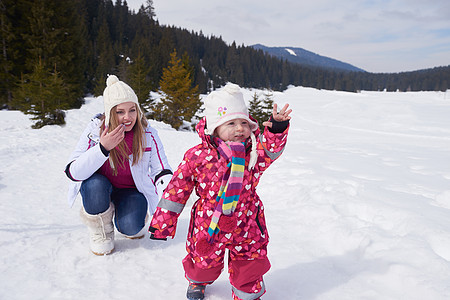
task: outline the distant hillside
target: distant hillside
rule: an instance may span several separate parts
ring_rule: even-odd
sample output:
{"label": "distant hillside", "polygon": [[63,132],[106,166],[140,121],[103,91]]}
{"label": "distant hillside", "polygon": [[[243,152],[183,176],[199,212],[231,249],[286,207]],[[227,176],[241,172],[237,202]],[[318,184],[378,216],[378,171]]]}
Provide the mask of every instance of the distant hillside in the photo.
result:
{"label": "distant hillside", "polygon": [[320,67],[328,69],[361,72],[366,72],[363,70],[347,63],[343,62],[330,58],[319,55],[301,48],[285,47],[267,47],[260,44],[256,44],[251,46],[256,49],[260,49],[273,56],[283,59],[285,59],[290,62],[295,63],[317,67]]}

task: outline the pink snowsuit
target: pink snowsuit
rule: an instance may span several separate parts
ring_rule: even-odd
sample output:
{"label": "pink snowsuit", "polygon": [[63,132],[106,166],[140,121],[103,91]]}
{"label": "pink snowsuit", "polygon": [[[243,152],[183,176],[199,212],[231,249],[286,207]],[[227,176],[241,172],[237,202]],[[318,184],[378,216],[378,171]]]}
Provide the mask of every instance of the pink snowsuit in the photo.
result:
{"label": "pink snowsuit", "polygon": [[215,146],[211,136],[204,133],[205,125],[204,117],[196,127],[202,143],[188,150],[164,192],[152,219],[150,226],[154,238],[161,239],[168,237],[174,237],[178,218],[194,188],[199,199],[192,205],[190,224],[186,243],[187,255],[183,260],[186,278],[192,282],[203,283],[211,283],[218,278],[223,268],[225,249],[229,249],[229,266],[230,282],[233,288],[233,293],[241,299],[255,299],[264,294],[265,290],[262,277],[271,267],[267,255],[267,245],[269,240],[264,213],[264,207],[256,192],[256,188],[263,172],[279,157],[285,147],[289,126],[281,133],[273,134],[266,127],[262,135],[257,128],[255,132],[258,158],[255,167],[249,171],[248,166],[250,156],[251,142],[249,138],[246,147],[245,168],[242,189],[234,214],[237,220],[237,227],[230,232],[219,231],[214,237],[213,251],[209,255],[203,256],[196,251],[197,241],[209,237],[207,230],[211,221],[211,217],[217,205],[216,199],[221,183],[222,177],[228,168],[226,159],[220,156]]}

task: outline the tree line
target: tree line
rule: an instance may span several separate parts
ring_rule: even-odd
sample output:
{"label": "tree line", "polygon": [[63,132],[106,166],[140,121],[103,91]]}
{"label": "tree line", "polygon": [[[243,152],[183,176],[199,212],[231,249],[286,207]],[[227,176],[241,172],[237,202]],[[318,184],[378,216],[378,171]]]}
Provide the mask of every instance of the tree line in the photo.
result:
{"label": "tree line", "polygon": [[411,72],[388,74],[377,74],[365,72],[349,72],[298,65],[270,56],[262,51],[234,43],[227,45],[222,38],[171,26],[161,26],[157,21],[152,0],[148,0],[137,12],[130,10],[125,0],[77,0],[65,1],[43,0],[0,0],[0,39],[2,54],[0,58],[0,109],[19,109],[34,116],[41,126],[48,124],[60,124],[64,119],[63,110],[81,106],[83,97],[88,94],[100,95],[104,89],[107,74],[115,74],[135,90],[141,102],[157,115],[167,110],[162,104],[154,103],[149,97],[149,91],[157,91],[164,87],[163,76],[169,65],[178,59],[187,72],[193,93],[205,93],[230,81],[244,87],[284,90],[289,85],[303,86],[340,91],[377,90],[399,91],[439,90],[443,91],[450,88],[450,66]]}

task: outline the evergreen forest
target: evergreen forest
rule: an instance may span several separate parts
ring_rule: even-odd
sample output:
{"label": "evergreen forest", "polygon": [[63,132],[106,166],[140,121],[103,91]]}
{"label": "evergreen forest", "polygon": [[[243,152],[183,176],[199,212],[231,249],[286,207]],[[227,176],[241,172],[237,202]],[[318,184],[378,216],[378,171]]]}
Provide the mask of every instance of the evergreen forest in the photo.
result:
{"label": "evergreen forest", "polygon": [[137,12],[130,10],[125,0],[76,0],[66,1],[44,0],[0,0],[1,53],[0,64],[0,109],[20,110],[33,115],[38,127],[50,124],[62,124],[64,119],[63,110],[80,107],[83,97],[89,94],[100,95],[105,87],[107,74],[115,74],[135,90],[141,102],[147,102],[150,108],[153,100],[149,99],[149,91],[158,91],[166,84],[162,80],[171,76],[163,74],[171,62],[179,60],[189,74],[189,82],[197,99],[199,93],[206,93],[228,82],[233,82],[243,87],[264,88],[271,90],[283,90],[289,85],[311,87],[323,89],[356,92],[360,90],[415,91],[444,91],[450,88],[450,65],[412,72],[388,73],[353,72],[298,65],[274,57],[248,46],[225,43],[221,37],[206,36],[201,32],[194,32],[173,26],[163,26],[158,23],[152,0],[148,0]]}

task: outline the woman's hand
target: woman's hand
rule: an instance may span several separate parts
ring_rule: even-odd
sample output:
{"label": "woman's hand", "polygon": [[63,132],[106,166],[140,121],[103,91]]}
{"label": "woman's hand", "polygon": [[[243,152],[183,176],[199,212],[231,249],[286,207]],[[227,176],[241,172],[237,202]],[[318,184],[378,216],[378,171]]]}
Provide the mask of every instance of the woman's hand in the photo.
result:
{"label": "woman's hand", "polygon": [[107,125],[102,133],[101,132],[100,141],[101,145],[108,151],[110,151],[113,149],[124,139],[125,128],[126,127],[122,124],[110,132],[108,134],[108,129]]}
{"label": "woman's hand", "polygon": [[[283,108],[282,108],[280,112],[278,112],[276,103],[275,102],[273,106],[273,110],[272,117],[274,121],[281,122],[286,121],[291,119],[291,117],[289,116],[292,111],[292,109],[289,109],[288,111],[289,104],[285,104]],[[265,121],[267,122],[263,122],[263,126],[266,126],[272,128],[273,123],[269,121]]]}

